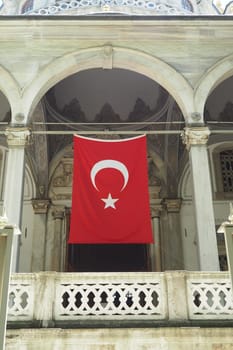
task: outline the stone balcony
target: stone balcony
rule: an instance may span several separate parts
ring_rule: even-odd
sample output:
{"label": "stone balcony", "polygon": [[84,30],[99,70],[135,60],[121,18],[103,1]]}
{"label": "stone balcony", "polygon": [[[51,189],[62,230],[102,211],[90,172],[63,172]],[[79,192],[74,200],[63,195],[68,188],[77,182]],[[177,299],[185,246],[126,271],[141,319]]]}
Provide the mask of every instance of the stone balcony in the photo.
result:
{"label": "stone balcony", "polygon": [[233,301],[229,275],[225,272],[203,272],[169,271],[158,273],[65,273],[48,272],[16,274],[12,276],[9,294],[8,317],[8,328],[43,328],[48,327],[59,328],[102,327],[117,327],[150,327],[158,325],[169,326],[208,326],[231,325],[233,317]]}

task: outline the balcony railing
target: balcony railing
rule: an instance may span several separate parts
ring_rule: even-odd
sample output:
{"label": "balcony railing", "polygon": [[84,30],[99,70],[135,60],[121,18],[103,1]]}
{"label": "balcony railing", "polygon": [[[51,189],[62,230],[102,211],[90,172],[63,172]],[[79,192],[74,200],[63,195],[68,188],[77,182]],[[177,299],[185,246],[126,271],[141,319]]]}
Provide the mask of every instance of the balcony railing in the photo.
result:
{"label": "balcony railing", "polygon": [[26,274],[14,274],[11,279],[8,312],[8,322],[16,324],[20,321],[27,322],[43,321],[39,324],[46,326],[50,322],[55,325],[60,322],[66,322],[70,323],[83,320],[122,320],[167,321],[222,320],[232,320],[233,314],[233,300],[230,282],[228,273],[218,272],[195,272],[174,271],[161,273],[65,273],[45,272]]}

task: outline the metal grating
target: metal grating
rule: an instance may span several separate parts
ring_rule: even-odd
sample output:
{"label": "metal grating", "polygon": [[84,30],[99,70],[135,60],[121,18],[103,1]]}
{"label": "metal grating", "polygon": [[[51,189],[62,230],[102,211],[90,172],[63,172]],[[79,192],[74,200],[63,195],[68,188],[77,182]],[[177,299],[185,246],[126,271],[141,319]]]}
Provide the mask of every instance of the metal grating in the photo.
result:
{"label": "metal grating", "polygon": [[228,150],[220,153],[220,158],[221,168],[223,183],[223,188],[224,192],[233,192],[233,150]]}

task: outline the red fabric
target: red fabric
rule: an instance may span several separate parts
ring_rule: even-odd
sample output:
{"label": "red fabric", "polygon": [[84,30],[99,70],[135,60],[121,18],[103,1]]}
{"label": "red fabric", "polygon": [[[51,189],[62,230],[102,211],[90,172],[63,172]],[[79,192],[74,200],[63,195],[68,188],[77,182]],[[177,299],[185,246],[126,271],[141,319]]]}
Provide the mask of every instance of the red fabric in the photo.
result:
{"label": "red fabric", "polygon": [[74,136],[74,159],[73,182],[71,225],[69,243],[153,243],[150,216],[148,187],[147,168],[146,135],[145,135],[125,140],[99,140],[78,136]]}

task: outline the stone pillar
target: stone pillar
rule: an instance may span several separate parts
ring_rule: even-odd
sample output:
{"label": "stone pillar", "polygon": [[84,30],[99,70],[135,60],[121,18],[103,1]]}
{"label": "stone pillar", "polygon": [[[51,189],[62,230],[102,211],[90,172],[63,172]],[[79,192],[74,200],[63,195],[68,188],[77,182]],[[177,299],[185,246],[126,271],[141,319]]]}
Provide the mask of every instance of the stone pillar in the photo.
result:
{"label": "stone pillar", "polygon": [[67,272],[65,271],[69,271],[68,260],[68,255],[69,249],[68,240],[69,236],[70,224],[71,208],[70,207],[66,207],[65,210],[65,216],[64,221],[65,219],[64,226],[64,231],[62,235],[62,264],[63,268],[62,271]]}
{"label": "stone pillar", "polygon": [[32,199],[32,203],[35,215],[34,218],[34,224],[33,237],[32,250],[31,271],[34,272],[43,271],[45,268],[45,247],[47,227],[47,215],[48,209],[50,202],[48,199]]}
{"label": "stone pillar", "polygon": [[50,259],[51,262],[50,269],[54,271],[62,271],[63,267],[62,252],[62,237],[63,227],[65,215],[65,208],[63,207],[54,207],[52,213],[54,220],[54,233],[53,238],[51,255]]}
{"label": "stone pillar", "polygon": [[161,271],[161,250],[160,231],[160,215],[162,208],[163,207],[159,204],[151,206],[152,227],[153,231],[154,243],[151,247],[151,265],[152,271]]}
{"label": "stone pillar", "polygon": [[153,185],[149,185],[150,204],[151,216],[151,221],[153,233],[154,242],[155,243],[150,245],[150,262],[151,270],[154,271],[161,271],[161,254],[160,233],[160,213],[162,209],[161,202],[160,194],[161,186],[158,186],[156,180],[155,185],[152,180]]}
{"label": "stone pillar", "polygon": [[[20,228],[21,226],[22,213],[23,199],[24,181],[25,159],[25,146],[29,144],[31,133],[29,129],[25,127],[13,127],[7,129],[5,133],[9,149],[8,156],[5,179],[4,200],[4,206],[9,222],[16,225]],[[18,271],[19,251],[19,236],[15,236],[13,246],[12,271],[16,272]]]}
{"label": "stone pillar", "polygon": [[198,241],[198,250],[200,270],[205,271],[219,271],[219,265],[217,243],[215,228],[215,222],[213,206],[210,172],[208,155],[207,150],[207,143],[210,133],[209,129],[206,127],[194,127],[192,128],[185,128],[183,136],[183,140],[189,152],[189,156],[193,181],[193,197],[196,219],[196,225]]}
{"label": "stone pillar", "polygon": [[180,270],[184,267],[182,242],[180,222],[180,215],[181,199],[166,199],[164,202],[164,210],[162,214],[162,218],[163,228],[162,237],[163,259],[163,270]]}

